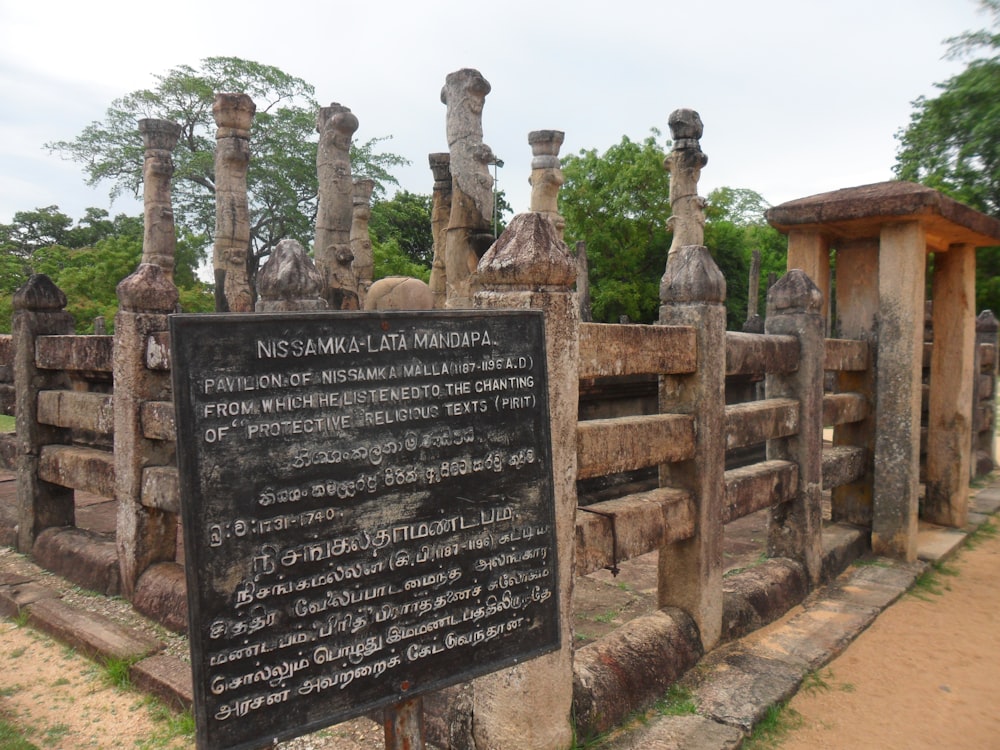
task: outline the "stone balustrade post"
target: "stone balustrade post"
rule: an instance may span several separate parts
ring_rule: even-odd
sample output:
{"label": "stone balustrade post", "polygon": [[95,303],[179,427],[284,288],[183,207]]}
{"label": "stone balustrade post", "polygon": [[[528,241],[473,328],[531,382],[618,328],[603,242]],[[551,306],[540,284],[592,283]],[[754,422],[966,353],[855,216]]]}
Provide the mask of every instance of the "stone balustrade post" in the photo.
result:
{"label": "stone balustrade post", "polygon": [[255,312],[284,312],[326,310],[328,305],[322,295],[324,288],[323,277],[300,243],[291,239],[281,240],[258,274],[258,285],[259,297],[255,307]]}
{"label": "stone balustrade post", "polygon": [[253,308],[253,296],[248,271],[251,233],[247,185],[247,175],[250,158],[250,131],[256,108],[251,98],[243,93],[217,93],[213,105],[213,115],[217,125],[215,163],[216,207],[216,229],[213,254],[213,265],[215,278],[216,312],[250,312]]}
{"label": "stone balustrade post", "polygon": [[689,326],[695,330],[698,359],[697,372],[693,375],[661,377],[659,390],[660,412],[691,414],[695,421],[696,447],[693,459],[661,468],[661,484],[680,487],[690,492],[696,504],[695,534],[691,539],[661,547],[659,554],[658,606],[677,606],[689,613],[698,625],[704,650],[709,650],[721,639],[722,625],[723,525],[721,521],[725,492],[725,371],[726,281],[703,243],[703,202],[697,195],[697,175],[708,159],[700,150],[702,127],[699,115],[691,110],[677,110],[668,118],[675,146],[664,165],[671,173],[671,200],[674,216],[674,243],[669,252],[665,273],[661,282],[659,324]]}
{"label": "stone balustrade post", "polygon": [[369,223],[371,216],[371,199],[376,183],[371,179],[354,179],[353,184],[353,216],[350,236],[351,248],[354,258],[353,267],[357,283],[359,309],[364,309],[365,297],[373,282],[374,264],[372,243],[369,232]]}
{"label": "stone balustrade post", "polygon": [[[998,332],[1000,324],[991,310],[984,310],[977,316],[975,328],[976,332],[975,365],[973,370],[976,381],[973,424],[973,460],[970,473],[974,476],[990,473],[996,466],[996,386],[1000,353],[998,349]],[[984,369],[981,356],[981,345],[993,346],[992,363]]]}
{"label": "stone balustrade post", "polygon": [[142,137],[145,149],[143,171],[144,229],[142,262],[155,264],[161,267],[169,279],[173,280],[176,246],[175,226],[171,197],[171,180],[174,170],[172,155],[181,131],[180,124],[160,119],[143,119],[138,121],[138,127]]}
{"label": "stone balustrade post", "polygon": [[113,374],[114,378],[114,428],[115,498],[118,502],[117,533],[116,537],[123,595],[131,597],[140,576],[151,564],[175,560],[178,513],[143,504],[143,488],[146,468],[177,465],[175,443],[145,437],[143,426],[143,412],[146,402],[171,400],[170,372],[151,369],[146,365],[151,336],[168,330],[168,315],[176,311],[179,295],[175,285],[158,265],[143,263],[117,286],[119,310],[115,318]]}
{"label": "stone balustrade post", "polygon": [[536,750],[562,750],[572,744],[573,649],[571,619],[576,518],[576,435],[578,394],[579,314],[572,287],[576,274],[575,261],[549,219],[539,212],[517,215],[480,263],[478,272],[482,288],[475,296],[476,309],[541,309],[544,313],[552,451],[560,604],[561,649],[478,679],[448,697],[448,712],[463,714],[448,723],[467,733],[462,737],[452,738],[453,746],[488,748],[532,748]]}
{"label": "stone balustrade post", "polygon": [[790,398],[799,401],[799,427],[796,435],[767,442],[767,459],[791,461],[798,465],[798,490],[793,499],[771,508],[768,537],[768,556],[794,559],[801,563],[813,585],[821,583],[822,561],[822,446],[825,336],[824,304],[821,292],[803,271],[793,268],[769,290],[764,333],[795,336],[799,341],[799,367],[793,373],[767,374],[765,384],[766,398]]}
{"label": "stone balustrade post", "polygon": [[39,391],[68,387],[65,373],[38,369],[35,362],[36,340],[39,336],[72,334],[74,329],[72,316],[64,310],[67,303],[66,295],[45,275],[34,275],[13,295],[12,347],[15,390],[15,408],[18,521],[17,548],[21,553],[30,554],[37,535],[46,528],[75,525],[74,490],[41,480],[38,475],[42,445],[69,442],[68,430],[39,423],[36,416]]}
{"label": "stone balustrade post", "polygon": [[531,195],[531,211],[541,213],[553,221],[559,235],[562,239],[566,221],[558,212],[558,192],[565,180],[561,168],[559,158],[559,150],[564,140],[565,132],[556,130],[541,130],[529,132],[528,141],[532,149],[533,157],[531,165],[532,169],[529,181],[532,188]]}
{"label": "stone balustrade post", "polygon": [[447,234],[452,204],[452,179],[450,169],[450,153],[430,153],[429,162],[434,178],[432,197],[431,222],[433,242],[433,258],[429,284],[434,301],[433,305],[435,309],[443,309],[447,304],[447,276],[445,259]]}
{"label": "stone balustrade post", "polygon": [[353,218],[354,204],[350,157],[351,138],[359,125],[358,119],[348,108],[335,102],[318,111],[316,128],[320,135],[317,152],[318,198],[314,252],[317,267],[324,278],[325,288],[324,295],[330,310],[359,309],[358,287],[353,268],[354,256],[351,247],[351,229]]}

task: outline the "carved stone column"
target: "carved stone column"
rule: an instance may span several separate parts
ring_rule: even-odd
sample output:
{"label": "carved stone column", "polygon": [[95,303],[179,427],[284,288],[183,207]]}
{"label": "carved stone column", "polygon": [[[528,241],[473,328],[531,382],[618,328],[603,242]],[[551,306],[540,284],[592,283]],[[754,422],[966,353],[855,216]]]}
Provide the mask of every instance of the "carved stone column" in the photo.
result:
{"label": "carved stone column", "polygon": [[250,155],[250,130],[256,108],[251,98],[244,93],[218,93],[213,104],[213,115],[217,125],[215,163],[216,205],[216,225],[213,260],[217,312],[250,312],[253,308],[253,295],[248,274],[248,258],[250,243],[250,222],[247,189],[247,177]]}
{"label": "carved stone column", "polygon": [[552,130],[531,131],[527,137],[533,153],[531,174],[529,180],[532,188],[531,197],[531,211],[542,213],[553,222],[562,240],[566,221],[558,212],[558,190],[564,182],[558,155],[565,136],[564,131]]}
{"label": "carved stone column", "polygon": [[432,200],[431,220],[433,243],[433,259],[429,285],[433,296],[435,309],[445,308],[447,298],[447,285],[445,255],[445,247],[452,203],[452,178],[450,170],[450,153],[431,153],[428,160],[434,177]]}
{"label": "carved stone column", "polygon": [[356,279],[359,307],[363,309],[365,296],[373,281],[373,253],[369,230],[369,222],[371,215],[371,198],[375,184],[372,179],[358,179],[353,181],[353,217],[350,236],[351,247],[354,258],[353,268]]}
{"label": "carved stone column", "polygon": [[166,120],[156,119],[141,119],[138,123],[145,150],[143,172],[144,228],[142,263],[154,263],[161,267],[172,281],[175,260],[176,240],[174,218],[171,199],[171,180],[174,170],[172,155],[181,131],[180,125]]}
{"label": "carved stone column", "polygon": [[478,287],[475,277],[478,262],[494,240],[489,226],[493,208],[493,181],[487,166],[496,160],[491,148],[483,143],[482,114],[485,98],[491,89],[489,82],[475,69],[462,69],[448,75],[440,98],[447,107],[447,132],[453,188],[451,210],[446,240],[445,264],[446,268],[447,306],[453,308],[470,308]]}
{"label": "carved stone column", "polygon": [[669,197],[673,214],[667,225],[673,229],[673,240],[668,254],[673,255],[676,250],[685,246],[702,246],[704,241],[704,199],[698,196],[698,183],[701,169],[708,163],[708,157],[701,150],[699,140],[703,133],[703,124],[697,112],[687,109],[674,110],[668,118],[668,123],[673,139],[673,149],[665,160],[664,166],[670,173]]}
{"label": "carved stone column", "polygon": [[317,130],[320,135],[317,154],[317,169],[319,188],[314,252],[317,266],[324,279],[324,296],[330,309],[358,309],[357,282],[352,268],[353,256],[350,237],[353,214],[353,185],[351,173],[350,149],[353,133],[358,129],[358,118],[347,108],[335,102],[329,106],[321,108],[317,116]]}

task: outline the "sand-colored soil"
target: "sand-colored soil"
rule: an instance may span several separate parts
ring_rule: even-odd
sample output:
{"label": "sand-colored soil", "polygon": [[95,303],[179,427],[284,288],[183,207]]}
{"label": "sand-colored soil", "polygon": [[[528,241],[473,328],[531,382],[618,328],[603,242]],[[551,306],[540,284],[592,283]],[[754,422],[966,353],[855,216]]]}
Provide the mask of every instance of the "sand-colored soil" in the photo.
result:
{"label": "sand-colored soil", "polygon": [[801,725],[780,744],[781,750],[878,750],[961,749],[988,750],[1000,747],[1000,537],[993,536],[965,549],[944,567],[954,575],[935,575],[941,594],[924,594],[919,587],[888,609],[842,655],[831,663],[792,700],[789,706],[801,715]]}

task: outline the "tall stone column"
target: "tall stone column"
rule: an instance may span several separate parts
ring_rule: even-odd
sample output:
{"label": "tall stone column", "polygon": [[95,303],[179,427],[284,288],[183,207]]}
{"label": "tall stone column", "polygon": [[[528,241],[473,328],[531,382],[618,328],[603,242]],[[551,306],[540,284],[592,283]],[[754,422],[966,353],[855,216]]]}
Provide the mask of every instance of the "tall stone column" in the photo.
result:
{"label": "tall stone column", "polygon": [[[829,301],[831,297],[830,241],[829,237],[816,230],[808,229],[793,229],[788,233],[787,269],[797,268],[804,271],[819,289],[825,300]],[[824,316],[827,320],[827,333],[830,329],[830,324],[828,310],[824,310]]]}
{"label": "tall stone column", "polygon": [[541,213],[552,220],[557,229],[560,238],[562,239],[566,221],[558,212],[558,192],[564,181],[558,155],[565,136],[564,131],[550,130],[530,131],[528,141],[532,149],[533,157],[531,165],[532,169],[529,181],[532,188],[531,195],[531,211]]}
{"label": "tall stone column", "polygon": [[72,316],[64,310],[67,303],[66,295],[45,275],[35,274],[15,292],[12,300],[14,311],[12,324],[13,376],[15,387],[16,455],[18,516],[17,549],[24,554],[30,554],[36,538],[45,528],[74,525],[75,513],[74,490],[41,480],[38,474],[42,445],[69,442],[69,431],[37,421],[37,404],[39,391],[67,387],[66,373],[37,368],[35,359],[36,341],[39,336],[72,334],[74,329]]}
{"label": "tall stone column", "polygon": [[351,248],[354,257],[353,268],[356,279],[359,309],[363,309],[365,296],[373,281],[373,252],[369,229],[369,222],[371,215],[371,199],[375,184],[372,179],[355,179],[353,183],[353,217],[350,236]]}
{"label": "tall stone column", "polygon": [[317,130],[320,135],[317,153],[317,169],[319,188],[314,251],[317,266],[324,279],[325,289],[324,296],[331,310],[359,308],[356,279],[352,268],[353,256],[350,236],[353,217],[353,183],[351,174],[350,149],[353,134],[358,128],[358,118],[347,108],[335,102],[329,106],[321,108],[317,116]]}
{"label": "tall stone column", "polygon": [[825,345],[822,294],[802,270],[792,269],[769,290],[765,330],[767,334],[795,336],[799,342],[800,357],[798,369],[791,373],[767,374],[765,387],[767,398],[790,398],[799,401],[799,427],[796,435],[767,442],[767,459],[791,461],[798,466],[798,490],[793,500],[771,507],[768,537],[768,554],[773,557],[785,557],[799,561],[805,569],[812,585],[821,583],[823,553],[822,544],[822,458],[824,351]]}
{"label": "tall stone column", "polygon": [[243,93],[217,93],[213,105],[213,115],[217,125],[215,163],[216,205],[216,224],[213,261],[215,279],[216,311],[249,312],[253,310],[253,295],[248,273],[248,259],[250,248],[250,221],[247,188],[247,175],[250,157],[250,130],[256,108],[251,98]]}
{"label": "tall stone column", "polygon": [[696,504],[696,531],[691,539],[661,547],[659,554],[658,601],[660,606],[677,606],[688,612],[698,625],[706,652],[720,640],[722,623],[723,526],[721,520],[725,491],[725,368],[718,364],[725,362],[726,281],[703,243],[703,202],[697,195],[697,179],[708,158],[700,151],[701,117],[689,110],[677,110],[668,119],[675,146],[664,165],[671,173],[670,195],[674,219],[674,238],[661,284],[659,324],[691,326],[695,331],[699,366],[693,375],[662,377],[659,392],[660,412],[691,414],[695,421],[696,447],[693,459],[661,468],[661,484],[688,489]]}
{"label": "tall stone column", "polygon": [[561,649],[474,681],[471,695],[474,748],[531,748],[553,750],[569,747],[572,741],[571,709],[573,684],[571,611],[576,527],[576,435],[578,396],[579,313],[572,287],[576,274],[575,261],[551,223],[540,213],[518,214],[478,266],[483,289],[475,295],[475,307],[485,309],[541,309],[544,313],[550,414],[560,597]]}
{"label": "tall stone column", "polygon": [[925,231],[919,222],[886,223],[881,229],[879,262],[880,316],[877,367],[877,402],[872,549],[874,553],[911,561],[916,560],[917,542],[922,349],[923,345],[926,246]]}
{"label": "tall stone column", "polygon": [[[976,397],[974,402],[973,453],[974,463],[970,468],[970,475],[975,476],[988,473],[996,467],[996,385],[998,370],[998,332],[1000,324],[991,310],[983,310],[976,319],[976,354],[974,371],[977,385],[975,389]],[[984,367],[982,352],[982,345],[989,345],[993,347],[992,356],[989,365]]]}
{"label": "tall stone column", "polygon": [[449,153],[430,153],[429,162],[434,178],[432,197],[431,223],[433,242],[433,259],[429,285],[433,296],[435,309],[445,308],[447,299],[447,276],[445,260],[447,234],[452,204],[452,182]]}
{"label": "tall stone column", "polygon": [[952,244],[946,252],[935,254],[932,288],[934,344],[932,349],[928,421],[924,511],[924,519],[934,523],[961,528],[967,524],[972,421],[973,384],[978,375],[973,369],[975,358],[975,246],[967,244]]}
{"label": "tall stone column", "polygon": [[171,180],[174,170],[172,155],[181,131],[180,125],[166,120],[156,119],[141,119],[138,124],[145,148],[143,171],[144,229],[142,262],[157,264],[172,281],[175,262],[176,238],[171,196]]}
{"label": "tall stone column", "polygon": [[487,166],[496,160],[491,148],[483,143],[482,112],[486,96],[491,90],[490,84],[477,70],[463,69],[449,74],[441,94],[441,100],[447,107],[446,127],[453,187],[451,210],[445,248],[447,306],[451,308],[468,308],[472,306],[473,296],[478,288],[475,276],[478,263],[493,241],[490,225],[493,208],[493,181]]}

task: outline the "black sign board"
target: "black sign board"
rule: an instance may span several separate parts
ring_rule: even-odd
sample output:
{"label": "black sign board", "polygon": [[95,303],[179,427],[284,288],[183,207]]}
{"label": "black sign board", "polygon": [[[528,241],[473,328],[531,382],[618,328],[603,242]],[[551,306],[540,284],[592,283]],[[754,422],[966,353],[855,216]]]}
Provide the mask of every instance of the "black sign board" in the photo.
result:
{"label": "black sign board", "polygon": [[171,316],[171,338],[198,747],[258,748],[496,670],[559,648],[558,593],[543,318],[537,311],[436,313],[328,313]]}

